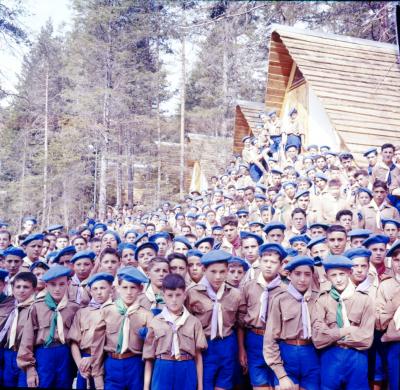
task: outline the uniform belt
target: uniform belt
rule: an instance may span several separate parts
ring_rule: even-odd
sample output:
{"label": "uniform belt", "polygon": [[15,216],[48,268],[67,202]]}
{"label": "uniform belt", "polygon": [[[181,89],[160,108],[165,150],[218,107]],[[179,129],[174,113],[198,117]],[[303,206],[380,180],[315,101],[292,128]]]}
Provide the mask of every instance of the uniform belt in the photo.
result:
{"label": "uniform belt", "polygon": [[34,346],[37,348],[49,348],[56,347],[64,345],[67,345],[60,342],[53,342],[51,343],[50,344],[46,346],[45,344],[41,344]]}
{"label": "uniform belt", "polygon": [[157,355],[157,359],[173,361],[184,361],[193,360],[193,356],[189,354],[182,354],[178,357],[172,356],[168,354],[159,354],[161,355]]}
{"label": "uniform belt", "polygon": [[312,343],[311,339],[287,339],[285,340],[281,340],[285,343],[289,345],[302,346],[309,345],[313,344]]}
{"label": "uniform belt", "polygon": [[265,333],[265,329],[259,328],[249,328],[250,331],[255,334],[260,335],[264,335]]}
{"label": "uniform belt", "polygon": [[143,355],[131,352],[121,353],[123,354],[117,353],[110,353],[112,352],[108,353],[108,356],[114,359],[121,360],[126,359],[132,357],[140,357]]}

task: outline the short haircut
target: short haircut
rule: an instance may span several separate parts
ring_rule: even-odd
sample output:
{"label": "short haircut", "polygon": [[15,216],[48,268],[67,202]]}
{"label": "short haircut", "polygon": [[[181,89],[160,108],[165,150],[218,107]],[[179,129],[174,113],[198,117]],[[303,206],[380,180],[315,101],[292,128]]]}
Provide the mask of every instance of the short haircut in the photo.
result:
{"label": "short haircut", "polygon": [[164,263],[168,265],[169,268],[169,262],[167,258],[161,256],[157,256],[153,258],[152,258],[148,265],[148,270],[150,270],[157,264]]}
{"label": "short haircut", "polygon": [[305,211],[303,209],[299,208],[296,208],[292,211],[291,216],[293,219],[294,215],[299,213],[303,214],[304,218],[305,217],[307,216]]}
{"label": "short haircut", "polygon": [[251,190],[254,194],[255,190],[255,187],[251,186],[248,186],[244,188],[244,191]]}
{"label": "short haircut", "polygon": [[375,180],[372,187],[372,190],[375,190],[377,188],[382,188],[387,192],[388,192],[388,188],[387,184],[383,181],[379,180]]}
{"label": "short haircut", "polygon": [[90,243],[100,243],[102,242],[100,238],[94,237],[92,237],[89,242]]}
{"label": "short haircut", "polygon": [[389,143],[386,143],[381,146],[381,151],[383,151],[385,149],[391,148],[394,152],[395,150],[395,148],[393,144]]}
{"label": "short haircut", "polygon": [[347,238],[347,233],[344,227],[341,225],[334,224],[334,225],[329,226],[327,230],[326,229],[326,234],[327,236],[332,233],[336,232],[340,232],[345,234]]}
{"label": "short haircut", "polygon": [[57,237],[56,239],[63,238],[69,240],[69,238],[68,234],[64,233],[60,233]]}
{"label": "short haircut", "polygon": [[162,289],[163,291],[168,290],[176,290],[180,289],[185,291],[186,289],[186,284],[184,279],[181,275],[177,274],[169,274],[164,277],[162,284]]}
{"label": "short haircut", "polygon": [[278,193],[280,190],[281,189],[277,186],[272,186],[268,188],[267,192],[271,192],[272,191]]}
{"label": "short haircut", "polygon": [[154,223],[147,223],[146,226],[146,228],[150,226],[154,227],[155,228],[156,227]]}
{"label": "short haircut", "polygon": [[120,257],[117,250],[116,249],[107,247],[102,250],[99,256],[99,261],[101,262],[105,255],[110,254],[116,256],[120,261]]}
{"label": "short haircut", "polygon": [[336,215],[336,221],[339,221],[342,216],[351,216],[349,217],[353,218],[353,213],[352,211],[347,209],[342,209],[344,210],[340,210]]}
{"label": "short haircut", "polygon": [[328,187],[339,186],[340,188],[341,184],[341,181],[338,179],[330,179],[328,182]]}
{"label": "short haircut", "polygon": [[8,235],[8,239],[11,240],[11,235],[10,231],[6,230],[2,230],[1,232],[0,230],[0,234],[6,234]]}
{"label": "short haircut", "polygon": [[354,173],[354,178],[356,179],[360,176],[364,176],[368,177],[368,172],[366,170],[362,169],[358,170]]}
{"label": "short haircut", "polygon": [[184,261],[186,264],[188,263],[187,256],[183,255],[185,254],[179,253],[174,252],[170,254],[167,257],[168,262],[170,263],[172,260],[177,259]]}
{"label": "short haircut", "polygon": [[227,225],[233,226],[236,227],[238,226],[238,220],[236,216],[232,215],[227,215],[229,216],[225,216],[221,217],[221,226],[224,227]]}
{"label": "short haircut", "polygon": [[37,287],[37,278],[33,273],[29,272],[19,272],[14,278],[12,282],[12,285],[13,287],[18,280],[25,281],[31,283],[32,287],[35,288]]}
{"label": "short haircut", "polygon": [[73,244],[75,240],[79,239],[83,239],[86,244],[87,242],[86,238],[80,235],[76,236],[71,240],[71,241]]}

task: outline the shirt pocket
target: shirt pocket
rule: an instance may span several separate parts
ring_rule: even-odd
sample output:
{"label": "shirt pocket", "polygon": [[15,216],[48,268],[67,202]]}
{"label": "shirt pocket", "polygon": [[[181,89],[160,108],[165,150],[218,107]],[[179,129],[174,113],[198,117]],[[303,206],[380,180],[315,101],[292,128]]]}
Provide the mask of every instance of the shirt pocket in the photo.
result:
{"label": "shirt pocket", "polygon": [[356,326],[360,325],[362,318],[362,311],[360,310],[355,310],[357,311],[353,311],[349,313],[348,314],[348,318],[351,325],[355,325]]}
{"label": "shirt pocket", "polygon": [[106,333],[112,335],[119,332],[119,331],[121,324],[109,322],[107,322],[106,329]]}
{"label": "shirt pocket", "polygon": [[179,342],[180,346],[180,350],[181,352],[185,352],[191,354],[193,357],[195,354],[195,345],[194,334],[193,329],[181,328],[178,332]]}

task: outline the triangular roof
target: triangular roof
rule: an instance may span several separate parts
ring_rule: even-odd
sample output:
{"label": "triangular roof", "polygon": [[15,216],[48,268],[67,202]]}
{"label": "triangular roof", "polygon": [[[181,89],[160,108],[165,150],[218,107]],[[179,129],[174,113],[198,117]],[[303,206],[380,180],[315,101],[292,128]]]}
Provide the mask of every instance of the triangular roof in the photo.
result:
{"label": "triangular roof", "polygon": [[323,105],[333,126],[348,149],[358,155],[370,146],[378,146],[386,142],[400,144],[400,67],[397,61],[397,49],[395,45],[331,34],[303,30],[281,25],[271,25],[271,31],[266,98],[266,106],[275,108],[280,113],[294,62]]}

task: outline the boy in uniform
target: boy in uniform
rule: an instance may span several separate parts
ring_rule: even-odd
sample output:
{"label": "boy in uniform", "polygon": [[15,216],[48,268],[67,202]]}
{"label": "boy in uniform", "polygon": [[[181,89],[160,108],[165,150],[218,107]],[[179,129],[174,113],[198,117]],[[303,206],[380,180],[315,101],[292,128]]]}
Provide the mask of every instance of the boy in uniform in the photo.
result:
{"label": "boy in uniform", "polygon": [[79,371],[77,377],[76,389],[87,389],[87,382],[90,378],[90,389],[95,389],[93,380],[90,376],[90,349],[93,342],[93,336],[94,330],[100,321],[101,317],[100,309],[105,306],[112,304],[111,298],[112,286],[115,277],[108,273],[96,273],[88,279],[87,285],[90,290],[92,297],[87,307],[82,308],[78,310],[75,316],[71,327],[68,334],[68,340],[71,346],[71,352]]}
{"label": "boy in uniform", "polygon": [[273,298],[281,293],[286,287],[282,282],[279,273],[282,260],[288,255],[280,244],[272,243],[262,244],[259,250],[260,257],[259,264],[259,272],[255,278],[246,282],[241,289],[241,310],[239,314],[239,319],[241,327],[238,330],[239,352],[239,359],[241,364],[244,369],[248,369],[252,386],[256,389],[272,388],[278,383],[274,373],[266,363],[262,355],[263,337],[265,333],[265,329],[271,306],[271,302]]}
{"label": "boy in uniform", "polygon": [[240,303],[240,291],[226,283],[228,267],[228,261],[232,256],[223,250],[213,250],[202,257],[202,263],[205,268],[205,275],[199,283],[189,289],[187,293],[186,306],[190,312],[200,320],[208,343],[208,348],[203,354],[204,390],[225,389],[231,389],[233,385],[233,378],[236,365],[237,343],[234,330],[237,320]]}
{"label": "boy in uniform", "polygon": [[203,255],[203,253],[198,250],[194,249],[188,251],[187,255],[188,263],[188,273],[190,277],[191,281],[191,284],[197,284],[202,278],[204,274],[204,268],[202,264],[201,263],[201,259]]}
{"label": "boy in uniform", "polygon": [[23,259],[25,256],[25,252],[20,248],[11,246],[4,251],[4,256],[5,258],[4,263],[5,269],[9,272],[8,279],[8,283],[6,291],[7,295],[12,295],[12,282],[18,272],[22,271],[29,272],[29,268],[27,271],[25,266],[22,269]]}
{"label": "boy in uniform", "polygon": [[238,257],[233,256],[228,262],[228,268],[227,283],[233,286],[234,287],[239,288],[239,287],[245,276],[250,267],[247,261],[239,257]]}
{"label": "boy in uniform", "polygon": [[96,389],[109,388],[116,389],[129,389],[134,390],[143,388],[144,378],[144,364],[142,360],[143,344],[148,325],[153,315],[140,305],[138,298],[142,291],[142,284],[147,283],[148,279],[140,271],[133,267],[124,267],[117,272],[119,297],[113,304],[103,307],[101,311],[101,318],[97,325],[93,335],[93,342],[91,346],[92,361],[91,366],[91,373],[94,379]]}
{"label": "boy in uniform", "polygon": [[263,352],[265,360],[271,367],[279,381],[279,389],[285,389],[298,388],[310,390],[316,390],[320,388],[320,372],[319,359],[311,340],[311,314],[319,292],[312,290],[314,260],[310,257],[301,255],[293,258],[284,268],[290,272],[290,282],[287,288],[275,297],[272,303],[264,337]]}
{"label": "boy in uniform", "polygon": [[166,303],[161,313],[151,320],[143,351],[143,357],[146,361],[144,390],[164,390],[182,388],[186,390],[194,390],[203,388],[202,350],[207,349],[207,343],[200,321],[188,312],[184,305],[186,284],[182,276],[175,274],[170,274],[164,278],[162,288]]}
{"label": "boy in uniform", "polygon": [[42,279],[46,284],[47,293],[44,298],[37,301],[30,308],[27,320],[25,324],[17,357],[18,366],[26,372],[28,387],[53,388],[70,388],[72,384],[71,367],[72,361],[69,347],[66,344],[66,336],[79,305],[68,300],[67,291],[71,272],[69,268],[59,265],[54,265],[43,275]]}
{"label": "boy in uniform", "polygon": [[366,350],[370,348],[373,340],[375,320],[373,302],[366,292],[356,291],[355,287],[350,281],[351,270],[353,265],[352,261],[343,255],[329,255],[323,263],[328,278],[332,285],[330,290],[321,292],[315,306],[315,310],[311,312],[312,320],[312,339],[317,349],[322,349],[321,360],[321,389],[349,389],[368,390],[368,358]]}

